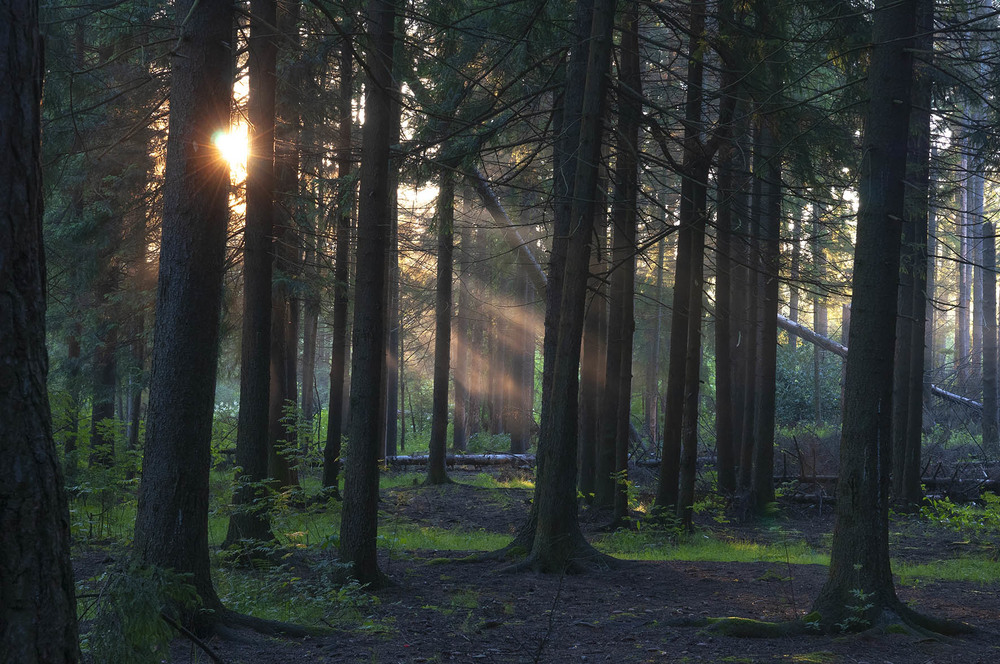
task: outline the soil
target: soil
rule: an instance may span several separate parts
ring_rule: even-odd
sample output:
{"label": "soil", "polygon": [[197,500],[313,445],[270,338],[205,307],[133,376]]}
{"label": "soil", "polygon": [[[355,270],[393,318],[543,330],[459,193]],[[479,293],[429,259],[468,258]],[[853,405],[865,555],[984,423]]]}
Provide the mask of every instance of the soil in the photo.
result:
{"label": "soil", "polygon": [[[805,615],[827,574],[824,566],[777,563],[633,562],[614,570],[569,576],[503,572],[504,562],[463,560],[470,553],[419,550],[382,555],[381,566],[395,584],[378,592],[363,620],[337,626],[323,635],[288,641],[244,632],[239,640],[211,638],[208,645],[228,664],[281,664],[329,662],[512,662],[852,662],[876,664],[938,663],[991,664],[1000,661],[1000,583],[942,582],[896,588],[900,598],[921,612],[974,625],[979,631],[973,636],[951,640],[935,640],[909,634],[874,632],[837,637],[820,635],[752,639],[715,636],[690,623],[705,617],[733,616],[778,621]],[[488,490],[457,484],[443,487],[409,487],[382,491],[382,509],[389,514],[427,525],[512,533],[526,516],[530,492],[518,489]],[[790,535],[818,546],[828,545],[833,516],[827,504],[821,516],[817,505],[783,504],[776,521],[762,525],[701,524],[718,535],[762,541]],[[894,526],[893,551],[916,563],[955,558],[960,547],[943,531],[927,531],[927,526],[911,520],[903,527]],[[180,638],[171,646],[173,663],[209,662],[207,655]],[[97,552],[77,556],[78,579],[94,575],[106,561]],[[609,516],[585,509],[580,516],[586,534],[597,534]],[[297,560],[303,574],[309,574],[309,553]],[[452,472],[460,483],[464,475]]]}

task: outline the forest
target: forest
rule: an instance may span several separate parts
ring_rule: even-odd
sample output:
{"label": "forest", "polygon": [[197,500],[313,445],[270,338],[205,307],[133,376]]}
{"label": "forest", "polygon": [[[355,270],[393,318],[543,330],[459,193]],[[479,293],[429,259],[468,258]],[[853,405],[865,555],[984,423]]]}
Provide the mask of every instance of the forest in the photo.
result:
{"label": "forest", "polygon": [[0,0],[0,598],[0,664],[215,662],[996,662],[1000,656],[1000,374],[996,219],[1000,211],[1000,9],[987,0]]}

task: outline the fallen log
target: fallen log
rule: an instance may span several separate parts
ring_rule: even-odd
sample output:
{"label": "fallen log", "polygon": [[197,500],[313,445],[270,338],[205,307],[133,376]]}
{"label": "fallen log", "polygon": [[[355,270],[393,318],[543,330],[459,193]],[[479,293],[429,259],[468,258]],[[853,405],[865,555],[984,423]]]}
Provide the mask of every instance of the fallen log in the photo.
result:
{"label": "fallen log", "polygon": [[[464,465],[479,466],[496,466],[509,465],[530,467],[534,465],[536,455],[526,454],[469,454],[465,455],[446,455],[446,462],[448,466]],[[388,466],[415,466],[426,465],[428,461],[428,455],[405,455],[401,456],[388,457],[384,460]]]}

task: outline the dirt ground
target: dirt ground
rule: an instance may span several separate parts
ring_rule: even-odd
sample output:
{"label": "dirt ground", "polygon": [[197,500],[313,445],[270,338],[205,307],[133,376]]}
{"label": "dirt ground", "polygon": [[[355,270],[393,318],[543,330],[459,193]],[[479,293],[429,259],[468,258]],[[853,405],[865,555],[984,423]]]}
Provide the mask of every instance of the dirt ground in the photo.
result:
{"label": "dirt ground", "polygon": [[[493,662],[502,663],[541,662],[853,662],[875,664],[992,664],[1000,660],[1000,584],[932,583],[897,589],[901,599],[922,612],[972,624],[981,630],[974,636],[951,641],[933,640],[905,634],[867,633],[840,637],[814,636],[751,639],[714,636],[684,622],[704,616],[735,616],[778,621],[805,614],[826,576],[825,566],[777,563],[633,562],[604,572],[570,576],[501,573],[502,562],[463,562],[463,552],[412,551],[380,562],[395,584],[379,592],[363,624],[300,640],[282,640],[246,633],[241,641],[213,639],[208,644],[228,664],[286,664],[312,662]],[[512,532],[526,515],[529,492],[522,490],[486,490],[460,484],[441,488],[410,487],[382,491],[382,509],[427,525]],[[790,532],[816,546],[828,541],[833,521],[828,507],[821,517],[815,505],[785,505],[778,523],[784,538]],[[912,530],[894,533],[894,552],[912,561],[928,562],[956,556],[948,535]],[[171,647],[174,663],[209,662],[205,654],[179,638]],[[725,525],[726,532],[740,538],[765,540],[777,530]],[[585,511],[582,517],[585,532],[596,533],[607,516]],[[80,567],[94,567],[81,558]]]}

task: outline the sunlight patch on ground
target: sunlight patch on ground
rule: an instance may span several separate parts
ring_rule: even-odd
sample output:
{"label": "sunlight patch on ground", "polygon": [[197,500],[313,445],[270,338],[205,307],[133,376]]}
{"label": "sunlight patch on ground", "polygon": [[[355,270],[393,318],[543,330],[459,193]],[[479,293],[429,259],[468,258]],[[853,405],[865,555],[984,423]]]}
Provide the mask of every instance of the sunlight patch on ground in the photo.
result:
{"label": "sunlight patch on ground", "polygon": [[660,561],[676,560],[708,562],[786,562],[794,564],[829,564],[829,554],[818,551],[801,542],[791,542],[787,544],[764,544],[742,540],[723,541],[705,536],[696,535],[676,542],[661,532],[648,534],[625,531],[619,531],[593,541],[595,546],[604,553],[627,560]]}
{"label": "sunlight patch on ground", "polygon": [[900,585],[915,586],[929,582],[965,581],[986,584],[993,584],[1000,580],[1000,561],[985,558],[973,557],[962,557],[915,565],[897,563],[893,563],[893,571],[898,577]]}

